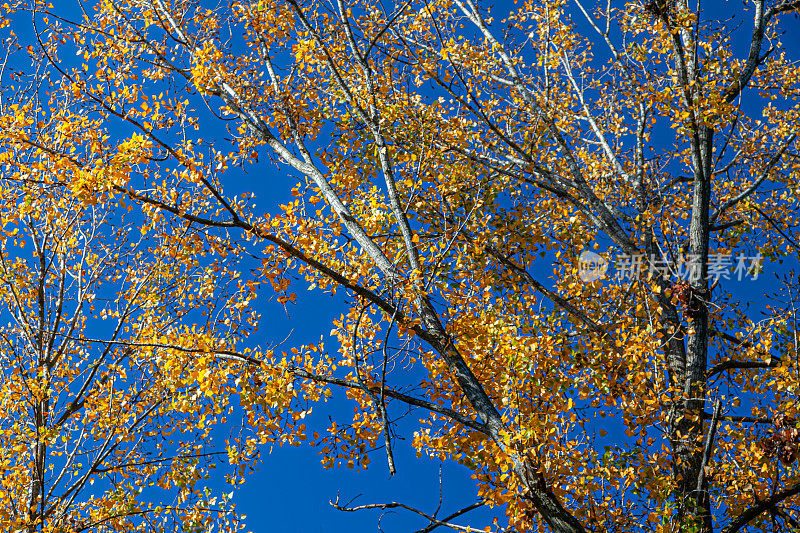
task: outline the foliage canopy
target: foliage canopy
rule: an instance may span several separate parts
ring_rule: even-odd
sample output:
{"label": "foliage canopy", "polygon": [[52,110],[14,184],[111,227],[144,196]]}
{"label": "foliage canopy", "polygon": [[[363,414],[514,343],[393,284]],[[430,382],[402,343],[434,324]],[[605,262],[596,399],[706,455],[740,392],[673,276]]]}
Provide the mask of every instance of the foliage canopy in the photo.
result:
{"label": "foliage canopy", "polygon": [[[7,46],[0,107],[2,353],[0,520],[9,531],[86,531],[239,529],[232,501],[204,490],[203,480],[218,453],[237,466],[235,484],[267,442],[318,445],[324,466],[367,467],[369,450],[382,446],[391,473],[396,418],[411,406],[420,420],[411,444],[423,454],[457,462],[474,472],[478,502],[505,508],[509,527],[522,531],[768,531],[800,527],[797,300],[798,211],[800,58],[785,39],[796,26],[797,0],[755,0],[742,6],[670,0],[593,5],[577,0],[527,0],[492,8],[472,0],[267,0],[226,2],[103,0],[72,9],[19,1],[1,6]],[[284,353],[259,341],[253,299],[271,297],[290,307],[298,286],[335,295],[346,311],[332,319],[333,347],[306,343]],[[759,257],[782,275],[769,303],[743,290],[726,258]],[[357,408],[319,432],[305,426],[313,405],[342,389]],[[625,256],[641,267],[625,279],[588,279],[581,257],[607,262]],[[285,204],[275,206],[242,184],[242,171],[281,198],[279,173],[290,172],[298,181]],[[619,437],[604,448],[608,427]]]}

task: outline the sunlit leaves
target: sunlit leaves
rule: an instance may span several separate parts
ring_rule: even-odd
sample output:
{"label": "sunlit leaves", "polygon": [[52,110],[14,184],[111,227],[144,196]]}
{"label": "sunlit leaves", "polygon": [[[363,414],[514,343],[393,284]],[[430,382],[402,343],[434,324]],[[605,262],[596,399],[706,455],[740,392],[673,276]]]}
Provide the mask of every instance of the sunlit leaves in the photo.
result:
{"label": "sunlit leaves", "polygon": [[[771,480],[795,476],[796,464],[777,465],[754,443],[774,413],[796,416],[795,278],[789,277],[767,319],[751,314],[727,277],[704,292],[643,267],[639,279],[584,280],[576,264],[581,251],[593,248],[607,261],[631,252],[668,257],[673,271],[685,267],[691,220],[697,221],[697,183],[708,179],[708,256],[756,254],[772,260],[796,260],[798,68],[774,18],[762,30],[773,51],[762,50],[748,80],[737,40],[752,36],[680,1],[598,6],[558,1],[522,2],[507,12],[445,0],[387,6],[371,1],[328,3],[263,0],[216,6],[161,0],[154,2],[99,2],[79,25],[53,18],[57,9],[40,6],[40,21],[50,29],[40,48],[18,51],[42,69],[33,74],[16,72],[0,117],[4,187],[3,298],[21,347],[5,385],[7,426],[20,436],[3,443],[4,462],[39,442],[61,442],[58,458],[91,446],[79,436],[84,427],[94,445],[113,432],[136,467],[105,466],[130,484],[75,505],[95,521],[114,513],[170,513],[143,507],[138,491],[152,481],[187,504],[169,518],[196,529],[210,497],[200,490],[209,468],[196,444],[177,439],[181,432],[212,440],[234,411],[245,416],[243,434],[217,449],[235,468],[234,485],[266,444],[316,445],[325,467],[367,468],[387,433],[391,444],[409,397],[429,401],[413,415],[411,443],[420,454],[460,463],[473,472],[480,499],[503,507],[516,529],[544,528],[524,487],[519,465],[524,463],[589,530],[668,530],[686,515],[678,448],[689,426],[699,439],[714,400],[724,401],[726,411],[705,473],[717,519],[734,516],[770,490]],[[252,335],[263,319],[252,308],[256,298],[272,298],[288,311],[304,289],[325,291],[345,310],[332,320],[334,342],[279,349]],[[42,278],[46,302],[57,301],[61,280],[77,306],[75,326],[47,322],[46,335],[67,339],[61,364],[45,370],[35,337]],[[501,427],[488,437],[469,422],[477,418],[446,352],[430,339],[436,321],[498,411]],[[710,332],[702,379],[687,390],[685,364],[671,346],[695,335],[699,299],[707,306]],[[67,430],[40,423],[20,426],[22,398],[67,409],[81,379],[89,384]],[[339,387],[355,409],[322,425],[312,417]],[[172,439],[170,461],[150,464],[135,438]],[[14,499],[33,478],[21,462],[6,471]],[[295,185],[282,191],[277,175],[288,161]],[[114,528],[132,527],[132,519],[114,519]],[[422,317],[426,298],[437,317]],[[76,479],[91,466],[66,469]]]}

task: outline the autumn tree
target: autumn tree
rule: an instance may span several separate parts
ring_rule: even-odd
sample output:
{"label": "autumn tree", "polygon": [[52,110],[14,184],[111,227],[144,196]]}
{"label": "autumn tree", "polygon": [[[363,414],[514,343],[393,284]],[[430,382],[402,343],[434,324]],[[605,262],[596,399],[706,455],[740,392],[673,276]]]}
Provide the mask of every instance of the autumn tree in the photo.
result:
{"label": "autumn tree", "polygon": [[[515,530],[588,531],[765,531],[800,527],[797,332],[797,139],[799,79],[794,0],[757,0],[741,5],[661,0],[596,5],[577,0],[528,0],[492,7],[472,0],[374,1],[261,0],[248,2],[110,0],[82,5],[84,12],[36,3],[5,7],[12,26],[32,19],[38,97],[3,107],[3,141],[18,191],[43,191],[81,213],[136,205],[143,227],[161,222],[191,229],[192,240],[163,243],[174,257],[224,249],[262,258],[251,290],[291,306],[297,285],[333,294],[348,310],[331,321],[338,341],[330,352],[318,344],[299,346],[286,356],[256,344],[246,354],[210,332],[199,360],[180,351],[141,352],[137,376],[162,356],[166,364],[245,365],[253,374],[245,401],[257,442],[306,440],[321,449],[323,465],[367,466],[369,449],[381,444],[391,473],[397,413],[413,406],[420,419],[411,444],[423,454],[457,462],[474,472],[479,503],[503,507]],[[317,435],[296,422],[308,413],[306,406],[343,388],[356,411]],[[243,169],[268,185],[279,171],[299,177],[290,201],[274,209],[236,179]],[[769,304],[743,284],[766,264],[783,275]],[[237,328],[242,316],[208,318],[207,329]],[[164,324],[180,310],[155,306]],[[624,276],[598,276],[611,261]],[[119,412],[134,418],[144,412],[119,403]],[[78,253],[53,252],[57,264]],[[123,346],[103,361],[129,354]]]}
{"label": "autumn tree", "polygon": [[[243,428],[263,424],[266,419],[251,408],[245,416],[239,405],[252,405],[255,387],[238,352],[236,361],[219,359],[256,328],[250,305],[257,282],[246,277],[241,250],[225,236],[175,218],[142,215],[112,190],[100,191],[67,179],[66,168],[82,174],[85,183],[121,179],[153,156],[143,136],[112,140],[98,128],[98,121],[81,114],[82,101],[74,98],[69,86],[59,82],[47,86],[38,52],[25,55],[12,31],[3,67],[2,122],[4,143],[0,187],[0,344],[0,525],[7,532],[207,531],[212,523],[221,531],[239,531],[242,524],[229,495],[210,493],[205,484],[220,461],[232,466],[225,471],[234,486],[257,457],[261,438]],[[92,160],[91,142],[104,149],[113,144],[113,156],[105,151]],[[201,200],[190,205],[199,213],[208,209]],[[82,143],[91,143],[87,152],[74,151]]]}

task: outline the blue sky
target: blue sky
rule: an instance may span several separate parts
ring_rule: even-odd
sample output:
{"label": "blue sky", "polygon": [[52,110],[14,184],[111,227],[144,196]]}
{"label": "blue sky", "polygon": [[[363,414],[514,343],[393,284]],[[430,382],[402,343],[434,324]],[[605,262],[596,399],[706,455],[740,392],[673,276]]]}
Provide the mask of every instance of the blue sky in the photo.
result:
{"label": "blue sky", "polygon": [[[404,431],[405,440],[397,440],[394,447],[397,475],[389,477],[383,449],[374,451],[369,471],[324,470],[314,449],[306,447],[265,449],[261,466],[235,494],[238,510],[247,516],[247,529],[255,533],[273,531],[312,533],[361,530],[372,531],[377,527],[381,511],[363,511],[356,513],[343,513],[332,508],[328,502],[340,494],[343,503],[361,495],[353,504],[378,503],[396,501],[417,507],[426,512],[434,512],[438,506],[440,469],[443,499],[440,517],[475,502],[475,481],[470,478],[470,471],[453,464],[417,456],[410,444],[410,431]],[[260,330],[254,339],[261,345],[271,345],[284,339],[291,330],[288,346],[318,341],[321,334],[330,345],[331,320],[343,310],[341,299],[306,291],[297,283],[298,302],[287,309],[291,316],[287,316],[282,305],[262,299],[256,303],[262,315]],[[249,169],[249,174],[231,173],[226,184],[230,191],[237,189],[254,191],[262,209],[279,204],[289,198],[289,190],[296,181],[284,168],[278,168],[264,156],[260,164]],[[380,526],[388,533],[413,531],[426,525],[426,521],[403,510],[392,510],[384,516]],[[755,302],[773,287],[772,265],[768,265],[759,282],[745,281],[730,287],[733,292]],[[310,424],[323,428],[327,425],[327,416],[349,415],[352,405],[339,397],[326,404],[316,406]],[[456,521],[480,528],[490,524],[498,510],[480,509]],[[800,46],[800,31],[788,34],[789,46]],[[726,2],[718,2],[710,9],[711,15],[725,12]],[[225,492],[231,490],[217,479],[213,485]],[[612,444],[618,434],[612,431],[605,440]],[[505,12],[503,5],[498,3],[496,12]],[[406,429],[411,429],[414,424],[404,423]]]}

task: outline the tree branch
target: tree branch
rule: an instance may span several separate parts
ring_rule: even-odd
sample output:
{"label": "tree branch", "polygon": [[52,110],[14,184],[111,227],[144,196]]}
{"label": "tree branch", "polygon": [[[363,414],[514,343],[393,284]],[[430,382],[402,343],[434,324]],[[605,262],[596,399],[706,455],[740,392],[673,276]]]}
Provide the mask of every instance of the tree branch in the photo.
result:
{"label": "tree branch", "polygon": [[764,512],[772,508],[781,502],[800,493],[800,482],[786,488],[759,502],[736,517],[721,533],[735,533],[739,531]]}
{"label": "tree branch", "polygon": [[364,510],[401,508],[412,512],[425,518],[430,522],[429,526],[417,531],[416,533],[427,533],[438,527],[443,526],[460,531],[471,532],[477,530],[468,526],[461,526],[448,521],[486,504],[482,502],[475,503],[456,512],[441,520],[422,511],[408,505],[397,502],[392,502],[377,504],[368,504],[351,507],[347,505],[340,505],[338,493],[337,498],[335,502],[331,501],[330,504],[337,510],[345,512],[354,512]]}
{"label": "tree branch", "polygon": [[772,368],[776,367],[780,363],[780,359],[773,359],[768,362],[766,361],[745,361],[727,360],[717,364],[706,373],[707,378],[710,378],[717,374],[730,370],[737,369],[749,369]]}

